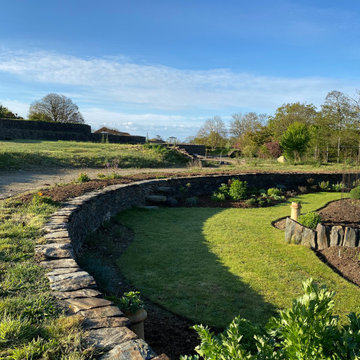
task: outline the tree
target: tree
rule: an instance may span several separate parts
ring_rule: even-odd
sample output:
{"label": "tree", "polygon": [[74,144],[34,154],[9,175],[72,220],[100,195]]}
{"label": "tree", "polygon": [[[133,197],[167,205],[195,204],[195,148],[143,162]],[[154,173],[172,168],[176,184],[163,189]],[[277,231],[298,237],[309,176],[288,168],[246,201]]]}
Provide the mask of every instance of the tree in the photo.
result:
{"label": "tree", "polygon": [[20,116],[17,115],[19,114],[14,113],[4,106],[3,107],[0,103],[0,120],[1,118],[6,119],[24,119]]}
{"label": "tree", "polygon": [[85,123],[82,114],[80,113],[77,105],[73,103],[71,99],[63,95],[59,95],[54,93],[50,93],[40,100],[35,102],[31,104],[29,111],[29,119],[34,120],[41,120],[58,122],[65,123]]}
{"label": "tree", "polygon": [[258,114],[254,112],[250,112],[243,114],[238,113],[232,115],[233,120],[230,124],[230,133],[236,138],[238,138],[244,134],[248,132],[253,132],[260,128],[265,121],[267,115],[263,114]]}
{"label": "tree", "polygon": [[194,141],[197,145],[198,144],[209,146],[213,150],[218,147],[224,147],[226,143],[226,134],[227,134],[225,125],[223,121],[220,116],[215,116],[215,117],[207,120],[204,124],[199,130]]}
{"label": "tree", "polygon": [[275,115],[269,118],[269,128],[274,135],[275,139],[280,139],[282,135],[287,129],[289,125],[295,122],[305,123],[307,125],[311,125],[316,123],[317,113],[315,106],[311,104],[303,104],[299,102],[294,103],[289,103],[283,105],[277,109]]}
{"label": "tree", "polygon": [[295,122],[291,124],[283,135],[280,142],[281,147],[284,149],[285,155],[292,159],[296,160],[301,160],[301,156],[304,154],[308,147],[309,143],[311,139],[310,133],[305,123]]}
{"label": "tree", "polygon": [[341,92],[337,91],[332,91],[327,94],[324,105],[322,107],[322,116],[326,125],[329,127],[336,136],[337,140],[337,161],[340,162],[340,154],[341,144],[346,140],[354,137],[354,133],[357,135],[360,118],[360,110],[357,103]]}

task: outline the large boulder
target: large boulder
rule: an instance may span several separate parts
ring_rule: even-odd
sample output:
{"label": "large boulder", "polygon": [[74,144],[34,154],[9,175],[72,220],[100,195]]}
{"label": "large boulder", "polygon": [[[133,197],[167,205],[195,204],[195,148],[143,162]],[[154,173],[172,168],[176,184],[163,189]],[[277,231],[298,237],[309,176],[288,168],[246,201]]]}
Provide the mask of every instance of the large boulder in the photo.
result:
{"label": "large boulder", "polygon": [[316,248],[316,232],[304,226],[290,218],[286,218],[285,237],[285,241],[288,243],[299,244],[313,248]]}
{"label": "large boulder", "polygon": [[357,232],[354,228],[346,227],[345,228],[344,239],[343,246],[350,247],[356,247],[357,245]]}
{"label": "large boulder", "polygon": [[330,243],[330,228],[321,224],[318,224],[316,228],[317,237],[317,241],[318,249],[321,250],[329,247]]}
{"label": "large boulder", "polygon": [[330,234],[330,246],[342,246],[344,238],[344,231],[342,227],[343,226],[332,226]]}

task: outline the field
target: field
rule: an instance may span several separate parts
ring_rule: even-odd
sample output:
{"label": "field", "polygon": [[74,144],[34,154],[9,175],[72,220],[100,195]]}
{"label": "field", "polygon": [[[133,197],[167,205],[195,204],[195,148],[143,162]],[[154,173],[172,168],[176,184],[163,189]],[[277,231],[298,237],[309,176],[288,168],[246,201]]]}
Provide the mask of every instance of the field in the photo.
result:
{"label": "field", "polygon": [[156,147],[149,147],[141,145],[132,145],[97,143],[62,141],[46,141],[24,140],[18,140],[14,141],[0,141],[0,170],[42,168],[69,168],[84,167],[103,168],[107,167],[118,168],[148,168],[180,166],[186,164],[186,160],[176,152]]}
{"label": "field", "polygon": [[[359,297],[360,289],[343,279],[318,259],[314,252],[305,247],[285,244],[283,232],[271,226],[271,221],[289,214],[289,203],[267,208],[240,209],[188,208],[174,208],[154,210],[132,210],[118,214],[117,220],[134,231],[135,239],[118,261],[118,265],[127,278],[147,297],[169,310],[182,315],[197,323],[202,323],[223,328],[238,314],[258,324],[264,324],[275,311],[290,306],[292,299],[297,297],[302,293],[301,286],[302,281],[310,277],[337,293],[335,311],[344,320],[345,315],[351,311],[360,311]],[[317,193],[298,196],[302,202],[304,211],[317,209],[329,201],[340,198],[340,193]]]}

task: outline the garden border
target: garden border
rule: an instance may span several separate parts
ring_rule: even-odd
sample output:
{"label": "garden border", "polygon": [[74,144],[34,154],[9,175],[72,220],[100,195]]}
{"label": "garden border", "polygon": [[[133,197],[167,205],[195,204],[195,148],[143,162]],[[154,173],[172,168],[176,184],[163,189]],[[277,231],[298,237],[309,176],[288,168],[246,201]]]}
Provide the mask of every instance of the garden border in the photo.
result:
{"label": "garden border", "polygon": [[[88,331],[90,341],[94,346],[104,348],[109,351],[101,357],[102,360],[117,359],[166,359],[165,354],[157,356],[145,341],[139,338],[128,328],[129,322],[122,312],[110,301],[103,299],[103,295],[97,290],[94,278],[89,274],[81,269],[76,262],[76,258],[80,251],[83,242],[87,234],[94,231],[103,223],[119,212],[137,206],[144,206],[149,196],[161,188],[168,187],[167,195],[184,197],[208,194],[216,190],[221,184],[233,178],[237,178],[242,181],[247,181],[249,185],[259,187],[274,187],[280,184],[290,189],[307,183],[307,179],[311,178],[315,181],[320,182],[326,179],[333,183],[341,181],[343,174],[329,174],[259,173],[234,175],[218,175],[148,180],[136,182],[129,184],[112,185],[100,190],[94,191],[65,202],[62,207],[53,214],[43,228],[46,244],[35,246],[35,256],[45,269],[54,295],[67,310],[69,316],[77,315],[84,318],[83,325],[84,329]],[[347,174],[356,178],[357,173]]]}

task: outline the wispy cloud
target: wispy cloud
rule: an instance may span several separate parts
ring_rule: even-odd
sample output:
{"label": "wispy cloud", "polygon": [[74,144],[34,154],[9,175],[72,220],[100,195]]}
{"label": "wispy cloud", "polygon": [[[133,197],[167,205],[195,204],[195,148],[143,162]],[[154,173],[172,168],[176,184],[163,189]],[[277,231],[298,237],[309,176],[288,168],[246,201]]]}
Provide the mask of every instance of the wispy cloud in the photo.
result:
{"label": "wispy cloud", "polygon": [[174,111],[204,110],[211,111],[225,111],[230,108],[244,108],[262,111],[272,111],[282,103],[294,101],[303,101],[320,104],[329,90],[336,89],[347,92],[353,92],[356,86],[356,80],[309,77],[295,78],[263,76],[238,72],[227,69],[218,69],[202,71],[198,70],[183,70],[160,65],[152,65],[131,63],[125,58],[103,58],[89,59],[48,52],[23,52],[3,51],[0,56],[0,72],[14,75],[26,82],[34,82],[44,84],[53,84],[65,86],[74,93],[81,94],[80,99],[89,104],[99,104],[120,103],[135,106],[139,109]]}

